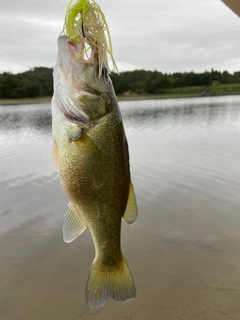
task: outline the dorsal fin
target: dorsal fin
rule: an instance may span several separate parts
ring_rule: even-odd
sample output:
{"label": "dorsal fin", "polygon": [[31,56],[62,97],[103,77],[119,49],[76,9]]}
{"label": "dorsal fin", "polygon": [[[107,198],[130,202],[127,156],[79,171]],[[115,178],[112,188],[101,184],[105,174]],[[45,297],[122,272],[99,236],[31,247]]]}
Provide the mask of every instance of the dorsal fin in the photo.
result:
{"label": "dorsal fin", "polygon": [[65,218],[63,226],[63,238],[66,243],[69,243],[76,239],[77,237],[83,233],[86,228],[86,226],[83,222],[79,213],[73,207],[71,203],[70,202],[68,210],[65,215]]}
{"label": "dorsal fin", "polygon": [[131,225],[135,223],[136,220],[138,215],[138,211],[137,207],[135,194],[133,184],[132,186],[132,182],[130,182],[129,192],[128,201],[125,212],[123,218],[123,220],[127,223]]}

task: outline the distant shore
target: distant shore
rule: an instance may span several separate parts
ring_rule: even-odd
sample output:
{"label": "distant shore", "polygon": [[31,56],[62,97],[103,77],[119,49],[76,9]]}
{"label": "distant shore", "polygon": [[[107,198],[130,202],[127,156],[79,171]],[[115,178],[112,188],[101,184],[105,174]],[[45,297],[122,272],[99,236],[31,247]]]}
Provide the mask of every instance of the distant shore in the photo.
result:
{"label": "distant shore", "polygon": [[0,105],[14,105],[31,104],[49,103],[51,102],[51,97],[39,97],[35,98],[30,98],[12,99],[0,99]]}
{"label": "distant shore", "polygon": [[[215,96],[236,95],[240,95],[240,91],[222,91],[218,92],[214,92],[203,95],[199,93],[177,93],[155,94],[145,94],[137,95],[139,94],[121,95],[117,96],[118,101],[123,101],[142,100],[163,99],[169,99],[190,98],[204,97]],[[33,104],[50,103],[52,97],[39,97],[37,98],[33,98],[11,99],[0,99],[0,105],[12,105]]]}
{"label": "distant shore", "polygon": [[236,95],[240,95],[240,91],[238,92],[233,92],[217,94],[206,95],[192,94],[191,93],[187,94],[155,94],[141,95],[121,96],[117,96],[118,101],[122,101],[141,100],[153,100],[162,99],[160,100],[168,99],[172,99],[189,98],[193,98],[210,97],[217,96]]}

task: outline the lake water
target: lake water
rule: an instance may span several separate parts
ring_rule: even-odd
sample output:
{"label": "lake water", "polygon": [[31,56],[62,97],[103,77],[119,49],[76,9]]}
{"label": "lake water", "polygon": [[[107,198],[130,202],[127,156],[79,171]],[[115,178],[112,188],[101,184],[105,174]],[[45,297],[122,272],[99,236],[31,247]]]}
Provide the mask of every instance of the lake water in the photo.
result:
{"label": "lake water", "polygon": [[92,240],[88,230],[71,244],[65,244],[62,239],[62,224],[68,201],[61,188],[59,179],[54,169],[51,151],[52,146],[50,105],[0,106],[0,320],[56,320],[97,319],[196,320],[240,320],[240,95],[228,97],[120,102],[130,150],[132,179],[135,187],[139,209],[138,223],[131,227],[123,223],[122,240],[123,252],[129,263],[137,288],[137,299],[125,304],[109,301],[104,308],[91,310],[85,305],[84,292],[90,266],[94,256]]}

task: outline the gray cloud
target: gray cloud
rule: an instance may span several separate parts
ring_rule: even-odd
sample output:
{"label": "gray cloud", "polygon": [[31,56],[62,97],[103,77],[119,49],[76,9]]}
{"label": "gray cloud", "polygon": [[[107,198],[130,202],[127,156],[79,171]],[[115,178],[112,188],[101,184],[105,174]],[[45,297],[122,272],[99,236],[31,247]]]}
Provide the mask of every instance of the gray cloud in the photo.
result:
{"label": "gray cloud", "polygon": [[[219,0],[204,0],[200,1],[184,0],[150,0],[146,1],[136,0],[129,1],[97,0],[106,16],[111,31],[114,53],[120,70],[140,68],[167,72],[186,71],[202,71],[213,68],[223,70],[235,71],[240,70],[239,54],[240,50],[240,20]],[[63,24],[63,20],[68,1],[58,0],[57,5],[55,0],[27,1],[8,0],[1,3],[0,22],[0,27],[2,31],[0,35],[0,72],[6,71],[17,72],[26,70],[35,66],[53,66],[55,62],[57,51],[56,41]]]}

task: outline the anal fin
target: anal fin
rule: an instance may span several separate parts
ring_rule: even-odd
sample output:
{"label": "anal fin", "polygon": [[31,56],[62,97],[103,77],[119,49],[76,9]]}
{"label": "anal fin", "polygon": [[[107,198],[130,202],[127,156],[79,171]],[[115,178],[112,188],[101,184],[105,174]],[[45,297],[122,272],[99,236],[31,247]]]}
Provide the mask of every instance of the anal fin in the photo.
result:
{"label": "anal fin", "polygon": [[132,182],[130,182],[129,192],[128,201],[125,212],[123,218],[123,220],[127,223],[131,225],[134,224],[137,219],[138,214],[138,210],[137,207],[135,194],[133,184],[132,186]]}
{"label": "anal fin", "polygon": [[63,227],[63,236],[64,242],[69,243],[76,239],[77,237],[83,233],[86,228],[86,226],[83,222],[81,218],[79,213],[73,207],[71,203],[69,205],[68,211],[66,212]]}

